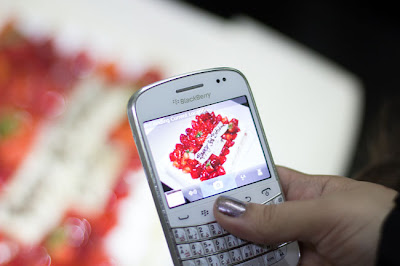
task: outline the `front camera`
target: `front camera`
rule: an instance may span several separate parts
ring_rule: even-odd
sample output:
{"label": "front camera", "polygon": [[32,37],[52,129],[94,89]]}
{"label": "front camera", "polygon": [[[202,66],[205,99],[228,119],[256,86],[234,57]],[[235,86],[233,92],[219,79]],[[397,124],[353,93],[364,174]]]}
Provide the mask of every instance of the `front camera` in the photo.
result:
{"label": "front camera", "polygon": [[215,81],[218,83],[220,83],[220,80],[218,79]]}

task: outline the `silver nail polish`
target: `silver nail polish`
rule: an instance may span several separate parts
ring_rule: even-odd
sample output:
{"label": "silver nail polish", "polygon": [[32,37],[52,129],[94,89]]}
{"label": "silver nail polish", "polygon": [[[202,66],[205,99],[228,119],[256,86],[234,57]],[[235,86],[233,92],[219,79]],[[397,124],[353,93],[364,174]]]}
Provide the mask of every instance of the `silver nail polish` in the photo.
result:
{"label": "silver nail polish", "polygon": [[234,198],[227,196],[221,196],[216,200],[216,204],[217,210],[223,214],[233,217],[237,217],[242,215],[246,210],[246,205],[242,202]]}

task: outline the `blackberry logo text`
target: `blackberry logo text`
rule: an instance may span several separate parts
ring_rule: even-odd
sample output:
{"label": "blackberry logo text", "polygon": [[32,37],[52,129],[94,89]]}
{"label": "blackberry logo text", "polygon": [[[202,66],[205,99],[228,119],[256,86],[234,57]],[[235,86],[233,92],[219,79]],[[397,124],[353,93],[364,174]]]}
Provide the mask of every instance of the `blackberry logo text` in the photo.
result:
{"label": "blackberry logo text", "polygon": [[175,99],[171,102],[176,105],[181,104],[186,104],[191,102],[200,100],[205,99],[209,99],[211,97],[211,93],[207,93],[205,94],[198,94],[191,97],[178,99]]}

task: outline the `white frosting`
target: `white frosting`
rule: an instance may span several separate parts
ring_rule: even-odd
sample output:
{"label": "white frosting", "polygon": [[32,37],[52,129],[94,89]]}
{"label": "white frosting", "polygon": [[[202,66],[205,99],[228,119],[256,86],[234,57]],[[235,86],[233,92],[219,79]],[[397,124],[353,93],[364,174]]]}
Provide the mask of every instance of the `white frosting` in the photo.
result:
{"label": "white frosting", "polygon": [[124,162],[124,154],[122,150],[108,142],[109,132],[125,117],[124,109],[114,108],[123,105],[130,93],[129,89],[108,88],[101,80],[91,78],[82,82],[69,97],[70,106],[59,120],[52,121],[43,127],[31,150],[1,194],[0,199],[0,229],[13,238],[28,244],[37,244],[52,230],[59,224],[68,210],[73,209],[78,212],[87,215],[95,214],[103,211],[122,166]]}
{"label": "white frosting", "polygon": [[222,135],[227,131],[229,126],[226,124],[221,123],[223,122],[219,122],[215,127],[211,133],[207,136],[200,150],[196,153],[194,158],[202,164],[206,162],[210,157],[213,153],[214,154],[218,156],[221,152],[226,142],[226,140],[222,139]]}

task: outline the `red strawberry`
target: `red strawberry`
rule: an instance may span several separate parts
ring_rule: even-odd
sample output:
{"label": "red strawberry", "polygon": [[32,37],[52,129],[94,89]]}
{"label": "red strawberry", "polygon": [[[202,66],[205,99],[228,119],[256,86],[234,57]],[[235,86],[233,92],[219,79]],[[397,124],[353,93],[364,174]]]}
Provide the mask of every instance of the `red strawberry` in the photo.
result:
{"label": "red strawberry", "polygon": [[199,178],[201,171],[201,169],[196,168],[192,168],[190,172],[192,179],[196,179]]}
{"label": "red strawberry", "polygon": [[211,179],[217,177],[219,175],[217,171],[213,171],[215,172],[210,173],[210,177],[209,178]]}
{"label": "red strawberry", "polygon": [[218,166],[219,164],[220,166],[220,161],[218,157],[214,155],[216,157],[212,158],[210,156],[210,163],[213,168],[217,168]]}
{"label": "red strawberry", "polygon": [[190,173],[191,172],[191,168],[188,166],[184,166],[186,167],[183,167],[182,171],[185,173]]}
{"label": "red strawberry", "polygon": [[208,163],[207,161],[206,168],[205,170],[209,173],[213,172],[214,170],[214,169],[209,161]]}
{"label": "red strawberry", "polygon": [[232,140],[232,135],[227,133],[226,133],[222,135],[222,138],[228,140],[228,141]]}
{"label": "red strawberry", "polygon": [[226,173],[223,167],[224,166],[219,166],[217,169],[218,176],[219,175],[225,175]]}

